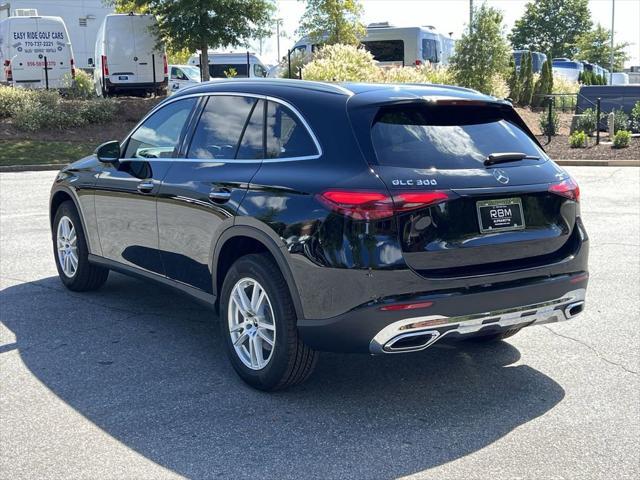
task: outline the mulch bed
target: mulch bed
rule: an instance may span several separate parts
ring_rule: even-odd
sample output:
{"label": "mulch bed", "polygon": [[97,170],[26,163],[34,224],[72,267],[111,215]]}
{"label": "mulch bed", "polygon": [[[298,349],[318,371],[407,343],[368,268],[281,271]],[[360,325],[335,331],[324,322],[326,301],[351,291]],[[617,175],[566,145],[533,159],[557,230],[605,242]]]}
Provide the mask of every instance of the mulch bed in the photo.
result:
{"label": "mulch bed", "polygon": [[608,140],[608,135],[603,134],[599,145],[595,145],[595,137],[589,138],[589,146],[586,148],[570,148],[569,143],[568,136],[564,135],[560,135],[552,137],[551,143],[547,144],[547,136],[538,136],[539,141],[543,146],[548,155],[553,159],[562,160],[635,160],[640,159],[640,138],[636,137],[631,138],[629,147],[617,149],[612,147],[611,143]]}

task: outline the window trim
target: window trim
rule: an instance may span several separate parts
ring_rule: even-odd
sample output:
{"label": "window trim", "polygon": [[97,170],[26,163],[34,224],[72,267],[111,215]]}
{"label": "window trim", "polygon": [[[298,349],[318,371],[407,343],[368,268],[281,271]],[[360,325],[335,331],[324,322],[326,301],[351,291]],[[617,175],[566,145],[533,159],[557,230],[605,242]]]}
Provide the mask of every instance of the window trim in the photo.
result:
{"label": "window trim", "polygon": [[[185,153],[179,152],[179,156],[171,158],[157,159],[152,159],[153,161],[168,162],[179,160],[183,162],[204,163],[275,163],[295,161],[315,160],[323,156],[323,151],[319,142],[315,134],[302,114],[290,103],[282,99],[268,95],[256,94],[242,92],[220,91],[214,92],[204,92],[185,95],[169,99],[153,108],[132,130],[120,145],[127,145],[130,138],[145,121],[152,115],[161,109],[172,103],[185,99],[191,98],[215,96],[237,96],[254,98],[258,100],[271,101],[282,105],[290,109],[304,127],[311,138],[316,148],[316,154],[306,156],[266,159],[200,159],[188,158]],[[193,125],[187,125],[189,129],[185,136],[191,139],[195,130],[197,123]],[[200,104],[197,102],[192,112],[197,111]]]}

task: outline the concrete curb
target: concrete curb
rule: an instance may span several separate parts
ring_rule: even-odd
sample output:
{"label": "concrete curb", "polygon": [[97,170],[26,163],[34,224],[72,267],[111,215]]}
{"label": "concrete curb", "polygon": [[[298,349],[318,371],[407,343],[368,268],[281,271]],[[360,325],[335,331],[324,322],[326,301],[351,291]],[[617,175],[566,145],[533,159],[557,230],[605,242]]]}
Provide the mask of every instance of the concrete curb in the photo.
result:
{"label": "concrete curb", "polygon": [[64,164],[43,164],[39,165],[20,165],[0,166],[0,173],[7,172],[18,172],[41,171],[48,171],[59,170],[66,165]]}
{"label": "concrete curb", "polygon": [[564,160],[553,160],[558,164],[564,166],[612,166],[635,167],[640,167],[640,160],[605,160],[607,159],[599,160],[575,160],[568,159]]}

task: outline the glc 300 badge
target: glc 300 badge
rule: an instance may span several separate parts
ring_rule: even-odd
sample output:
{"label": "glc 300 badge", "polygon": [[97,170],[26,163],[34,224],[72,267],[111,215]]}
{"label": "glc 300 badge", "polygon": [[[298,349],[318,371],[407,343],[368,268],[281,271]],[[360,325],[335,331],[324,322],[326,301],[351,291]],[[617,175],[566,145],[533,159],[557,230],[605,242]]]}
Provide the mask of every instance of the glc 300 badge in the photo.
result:
{"label": "glc 300 badge", "polygon": [[501,169],[497,169],[493,170],[493,175],[498,182],[504,184],[510,183],[509,182],[509,178],[505,171]]}

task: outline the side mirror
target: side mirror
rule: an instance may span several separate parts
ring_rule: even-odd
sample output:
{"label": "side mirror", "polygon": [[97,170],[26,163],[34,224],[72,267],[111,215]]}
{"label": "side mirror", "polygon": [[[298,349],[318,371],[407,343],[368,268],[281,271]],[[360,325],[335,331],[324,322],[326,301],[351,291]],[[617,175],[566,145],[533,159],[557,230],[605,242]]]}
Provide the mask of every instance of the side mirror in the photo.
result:
{"label": "side mirror", "polygon": [[95,152],[97,159],[101,162],[114,164],[118,162],[121,156],[121,152],[120,145],[118,141],[109,141],[98,146]]}

